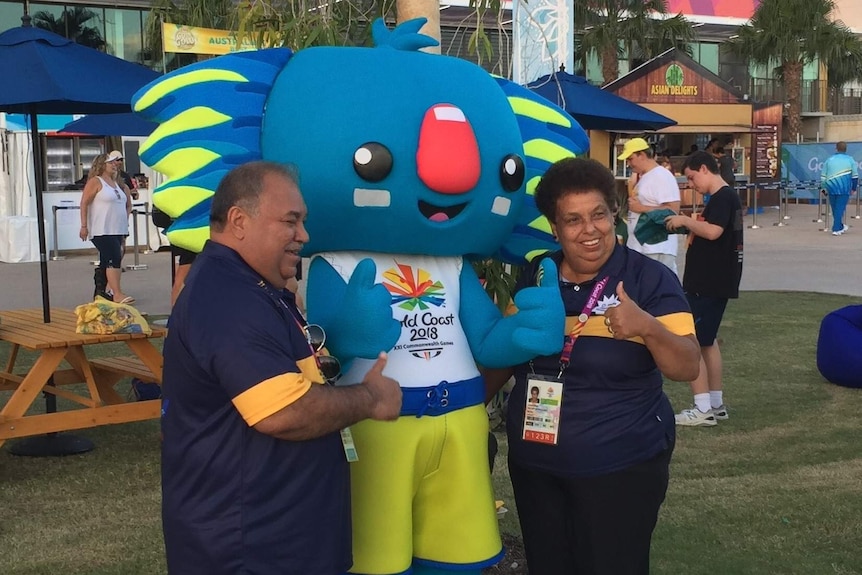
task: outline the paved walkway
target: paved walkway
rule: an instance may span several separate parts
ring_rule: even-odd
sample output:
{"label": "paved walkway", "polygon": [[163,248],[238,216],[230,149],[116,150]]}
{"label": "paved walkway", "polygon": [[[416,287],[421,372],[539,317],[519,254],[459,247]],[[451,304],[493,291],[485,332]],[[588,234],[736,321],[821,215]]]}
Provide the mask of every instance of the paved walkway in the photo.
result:
{"label": "paved walkway", "polygon": [[[782,227],[774,226],[779,220],[777,209],[768,209],[756,219],[760,229],[745,229],[745,259],[741,289],[746,290],[772,290],[805,291],[862,296],[862,219],[854,219],[856,212],[855,204],[849,205],[846,222],[852,228],[840,237],[832,236],[830,232],[817,231],[826,224],[812,222],[817,216],[817,206],[801,205],[797,206],[790,204],[788,212],[792,219],[783,222],[790,225]],[[745,225],[752,226],[752,216],[747,216]]]}
{"label": "paved walkway", "polygon": [[[817,216],[817,207],[809,205],[790,205],[788,212],[791,218],[784,227],[773,226],[779,221],[777,209],[768,209],[758,216],[759,229],[745,229],[745,264],[742,283],[742,290],[774,290],[807,291],[862,296],[862,219],[854,220],[855,204],[848,206],[848,222],[852,229],[843,236],[833,237],[830,233],[818,231],[825,224],[811,222]],[[151,314],[168,314],[170,293],[170,254],[166,252],[139,255],[139,262],[148,266],[146,270],[128,271],[122,275],[123,291],[137,298],[137,308]],[[93,287],[93,267],[89,262],[95,258],[94,253],[70,255],[63,261],[50,261],[48,265],[51,306],[71,308],[90,299]],[[15,264],[0,263],[0,309],[41,307],[40,269],[37,263]],[[127,253],[126,265],[133,263],[132,255]],[[746,216],[746,226],[752,225],[752,216]],[[680,264],[685,259],[681,249]]]}
{"label": "paved walkway", "polygon": [[[136,271],[128,270],[122,274],[121,284],[124,292],[136,298],[136,308],[151,314],[169,314],[170,303],[171,274],[170,269],[171,261],[170,252],[158,252],[146,255],[139,254],[139,263],[147,265],[149,269]],[[48,261],[49,294],[51,306],[69,309],[92,300],[94,266],[89,262],[99,259],[94,249],[92,253],[67,255],[65,261]],[[36,308],[42,306],[40,267],[38,263],[20,263],[14,264],[0,263],[0,309]],[[132,254],[127,252],[124,262],[127,266],[133,263]]]}

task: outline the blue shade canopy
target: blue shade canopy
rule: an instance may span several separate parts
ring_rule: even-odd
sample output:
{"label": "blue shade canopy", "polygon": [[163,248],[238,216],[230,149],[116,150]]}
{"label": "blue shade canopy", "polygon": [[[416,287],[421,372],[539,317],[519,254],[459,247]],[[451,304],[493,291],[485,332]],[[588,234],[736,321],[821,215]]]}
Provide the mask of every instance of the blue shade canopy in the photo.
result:
{"label": "blue shade canopy", "polygon": [[0,111],[20,113],[58,114],[109,113],[130,111],[131,96],[139,89],[160,75],[148,68],[92,49],[40,28],[27,26],[10,29],[0,35]]}
{"label": "blue shade canopy", "polygon": [[104,136],[149,136],[159,124],[147,121],[140,116],[131,112],[118,114],[99,114],[89,115],[66,124],[58,133],[95,135]]}
{"label": "blue shade canopy", "polygon": [[44,323],[50,323],[50,308],[47,266],[47,246],[44,222],[44,178],[42,145],[38,133],[38,114],[97,114],[131,112],[131,97],[139,88],[159,77],[157,73],[147,68],[92,49],[45,30],[29,26],[29,16],[24,15],[25,26],[11,29],[0,34],[0,111],[29,115],[33,146],[33,156],[36,190],[37,227],[39,236],[43,313]]}
{"label": "blue shade canopy", "polygon": [[[38,118],[39,129],[43,131],[55,131],[59,130],[68,123],[74,120],[73,114],[63,114],[61,115],[39,115]],[[29,131],[31,119],[29,115],[23,114],[14,114],[8,113],[6,117],[7,130],[12,131]]]}
{"label": "blue shade canopy", "polygon": [[556,73],[544,76],[528,84],[529,89],[563,108],[578,121],[583,128],[610,131],[653,131],[677,124],[678,122],[614,94],[603,90],[590,84],[582,77],[563,72]]}

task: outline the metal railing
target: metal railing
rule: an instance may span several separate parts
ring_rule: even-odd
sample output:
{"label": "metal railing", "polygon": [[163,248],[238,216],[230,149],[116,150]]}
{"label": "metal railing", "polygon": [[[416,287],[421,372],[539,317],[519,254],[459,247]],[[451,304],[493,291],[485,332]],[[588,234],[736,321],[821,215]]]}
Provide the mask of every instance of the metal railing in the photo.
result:
{"label": "metal railing", "polygon": [[862,89],[838,88],[832,88],[829,95],[828,110],[835,115],[839,115],[862,114]]}
{"label": "metal railing", "polygon": [[[130,218],[132,223],[133,233],[133,250],[134,264],[124,266],[133,271],[148,269],[148,265],[139,263],[139,253],[151,254],[150,243],[150,230],[147,222],[151,214],[149,201],[148,202],[133,203]],[[53,254],[50,259],[54,261],[66,260],[65,256],[60,256],[59,243],[58,216],[57,212],[60,210],[80,210],[80,205],[52,205],[53,225]],[[140,250],[139,243],[139,236],[138,217],[142,215],[145,217],[145,245],[143,250]],[[99,259],[89,262],[94,265],[99,265]]]}
{"label": "metal railing", "polygon": [[[784,82],[776,79],[751,78],[749,92],[751,100],[758,102],[786,102],[786,88]],[[822,88],[826,84],[821,80],[803,80],[800,96],[803,113],[810,112],[820,112],[823,108]]]}
{"label": "metal railing", "polygon": [[[825,81],[821,80],[804,80],[800,96],[803,113],[826,111],[836,115],[862,114],[862,89],[854,88],[827,88],[823,100]],[[777,79],[751,78],[749,92],[751,100],[758,102],[786,102],[786,88],[783,82]]]}

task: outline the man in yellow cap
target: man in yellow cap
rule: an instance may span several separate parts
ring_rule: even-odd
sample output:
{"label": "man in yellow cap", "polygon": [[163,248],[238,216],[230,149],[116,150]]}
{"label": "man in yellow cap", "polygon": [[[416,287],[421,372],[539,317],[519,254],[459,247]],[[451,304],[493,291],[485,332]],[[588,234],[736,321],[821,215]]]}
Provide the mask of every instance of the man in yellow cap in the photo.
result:
{"label": "man in yellow cap", "polygon": [[678,248],[678,238],[672,235],[665,240],[652,244],[642,244],[635,236],[635,228],[641,214],[657,210],[669,209],[678,214],[680,207],[680,193],[676,179],[671,172],[657,163],[654,156],[654,152],[648,142],[642,138],[635,138],[626,142],[618,159],[625,161],[632,172],[628,182],[629,197],[628,202],[629,211],[627,220],[628,232],[627,246],[647,256],[664,264],[678,275],[676,260]]}

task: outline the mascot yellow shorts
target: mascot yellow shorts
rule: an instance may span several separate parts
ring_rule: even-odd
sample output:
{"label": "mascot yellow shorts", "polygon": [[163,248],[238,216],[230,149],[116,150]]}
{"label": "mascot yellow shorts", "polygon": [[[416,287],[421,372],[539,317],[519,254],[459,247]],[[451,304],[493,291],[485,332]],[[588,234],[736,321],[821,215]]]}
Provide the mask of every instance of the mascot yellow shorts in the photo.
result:
{"label": "mascot yellow shorts", "polygon": [[487,448],[488,418],[483,405],[477,405],[437,416],[403,416],[394,422],[363,421],[351,427],[360,460],[351,464],[354,573],[379,575],[404,573],[414,560],[444,568],[486,567],[497,563],[502,553],[489,469]]}

